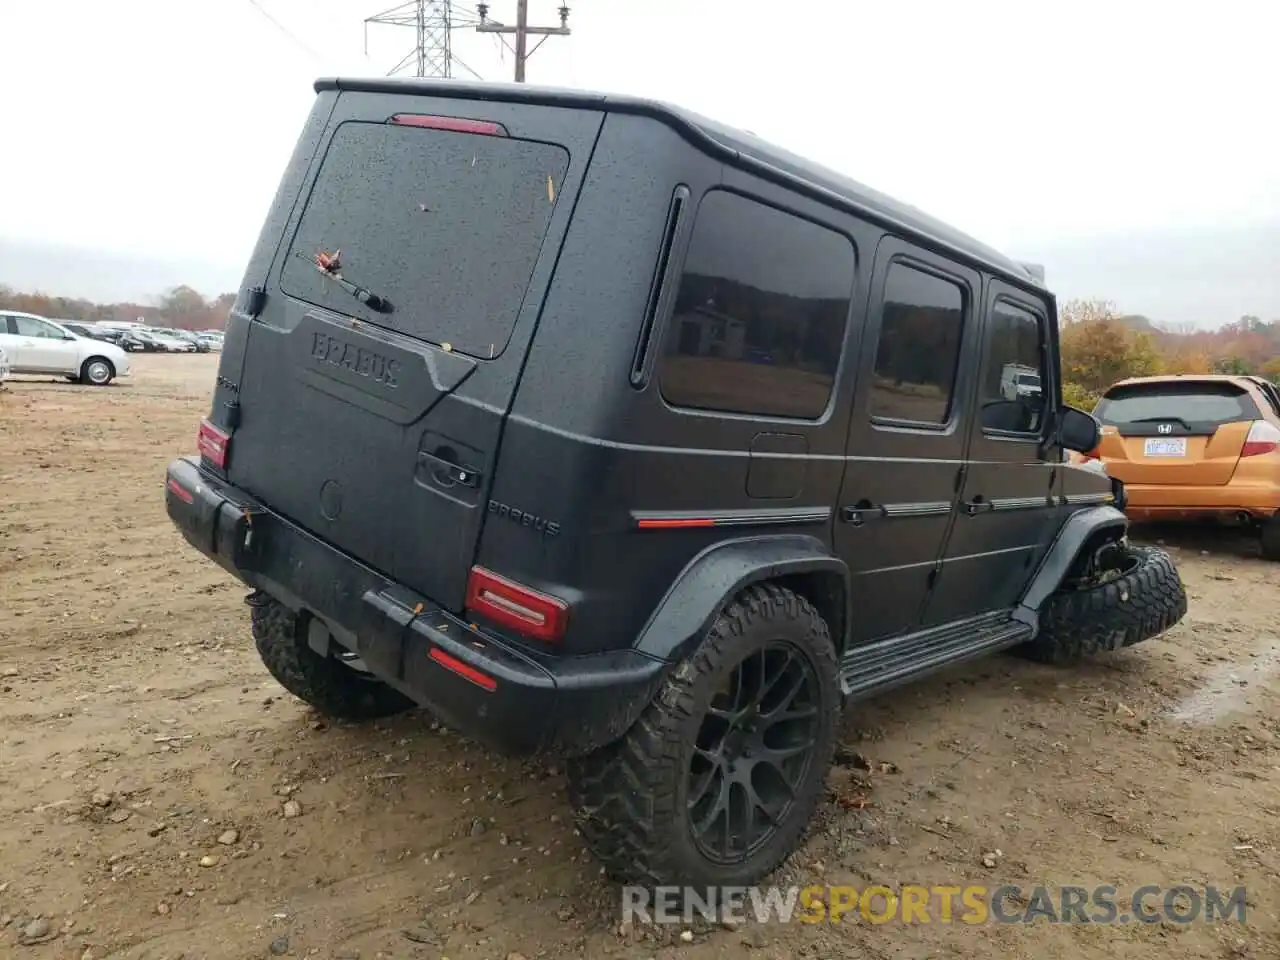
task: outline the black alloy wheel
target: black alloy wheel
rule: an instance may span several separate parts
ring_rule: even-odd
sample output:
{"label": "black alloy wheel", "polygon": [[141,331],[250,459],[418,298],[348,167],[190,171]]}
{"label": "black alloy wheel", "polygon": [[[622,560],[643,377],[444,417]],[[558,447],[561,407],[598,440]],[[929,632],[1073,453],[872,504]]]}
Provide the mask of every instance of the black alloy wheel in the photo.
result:
{"label": "black alloy wheel", "polygon": [[686,804],[690,833],[702,854],[716,863],[733,864],[748,858],[775,836],[803,782],[819,740],[819,691],[816,673],[807,655],[781,639],[755,651],[740,663],[710,705],[700,727],[689,766]]}

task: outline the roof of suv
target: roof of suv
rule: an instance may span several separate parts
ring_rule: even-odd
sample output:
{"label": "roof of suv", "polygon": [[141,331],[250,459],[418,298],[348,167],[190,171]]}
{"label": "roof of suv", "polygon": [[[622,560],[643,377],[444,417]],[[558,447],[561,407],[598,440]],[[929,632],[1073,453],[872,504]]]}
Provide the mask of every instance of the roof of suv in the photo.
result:
{"label": "roof of suv", "polygon": [[407,78],[362,78],[330,77],[315,81],[315,91],[344,90],[384,93],[414,93],[462,99],[498,100],[597,109],[646,115],[667,123],[705,149],[741,163],[774,180],[840,204],[880,222],[884,227],[903,230],[1027,286],[1045,290],[1044,282],[1026,266],[920,210],[753,135],[664,102],[613,94],[530,85]]}

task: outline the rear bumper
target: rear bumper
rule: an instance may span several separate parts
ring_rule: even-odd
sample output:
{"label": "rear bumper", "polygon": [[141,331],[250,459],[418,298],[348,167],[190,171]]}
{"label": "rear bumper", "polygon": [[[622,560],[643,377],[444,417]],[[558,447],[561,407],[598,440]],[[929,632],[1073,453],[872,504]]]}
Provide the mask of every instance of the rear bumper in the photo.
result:
{"label": "rear bumper", "polygon": [[[296,611],[304,611],[323,620],[336,640],[356,652],[373,674],[422,704],[452,726],[511,754],[579,755],[617,739],[636,721],[662,682],[668,664],[632,650],[573,657],[537,659],[480,630],[409,589],[386,578],[272,512],[236,488],[204,473],[195,459],[180,458],[168,466],[165,495],[168,514],[190,544],[250,586],[265,592]],[[436,656],[463,664],[495,681],[494,690],[486,689],[432,658]]]}
{"label": "rear bumper", "polygon": [[1133,519],[1174,519],[1237,515],[1243,512],[1257,518],[1268,518],[1280,514],[1280,482],[1242,482],[1237,479],[1219,486],[1145,485],[1126,483],[1124,487],[1127,499],[1125,511]]}

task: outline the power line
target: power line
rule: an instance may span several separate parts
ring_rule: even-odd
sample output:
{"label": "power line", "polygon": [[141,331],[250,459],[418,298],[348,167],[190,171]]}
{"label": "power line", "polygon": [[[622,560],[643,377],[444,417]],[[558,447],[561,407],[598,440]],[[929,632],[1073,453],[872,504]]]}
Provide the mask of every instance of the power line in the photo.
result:
{"label": "power line", "polygon": [[325,58],[295,35],[260,4],[259,0],[248,0],[251,6],[256,10],[269,22],[301,49],[319,62],[324,62]]}
{"label": "power line", "polygon": [[[500,35],[515,35],[515,69],[514,80],[519,83],[525,82],[526,61],[549,36],[568,36],[571,32],[567,24],[570,11],[566,4],[559,7],[560,27],[538,27],[528,25],[528,0],[516,0],[516,23],[513,27],[488,19],[489,4],[484,2],[478,3],[479,23],[476,27],[478,32]],[[527,49],[528,38],[532,35],[542,36],[532,51]]]}

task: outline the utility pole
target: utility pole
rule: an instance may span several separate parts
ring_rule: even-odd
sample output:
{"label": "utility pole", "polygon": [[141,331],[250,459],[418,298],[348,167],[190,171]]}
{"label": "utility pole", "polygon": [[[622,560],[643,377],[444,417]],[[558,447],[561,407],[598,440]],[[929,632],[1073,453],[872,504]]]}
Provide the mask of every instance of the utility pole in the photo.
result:
{"label": "utility pole", "polygon": [[[528,25],[528,0],[516,0],[516,23],[513,27],[488,19],[489,4],[481,2],[477,6],[480,23],[476,26],[477,32],[504,35],[515,35],[515,83],[525,83],[525,68],[527,59],[538,49],[548,36],[568,36],[571,32],[567,24],[570,11],[566,4],[559,7],[560,27],[546,27],[532,26]],[[531,34],[542,37],[532,50],[527,50],[528,38]]]}
{"label": "utility pole", "polygon": [[416,46],[387,73],[393,76],[413,64],[415,77],[449,78],[453,76],[453,65],[457,63],[467,69],[452,53],[451,34],[453,29],[474,24],[476,20],[468,15],[459,17],[454,14],[451,0],[411,0],[365,19],[365,51],[368,52],[368,25],[373,24],[415,28]]}

